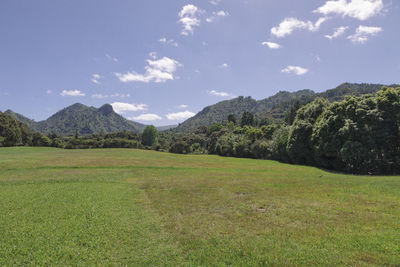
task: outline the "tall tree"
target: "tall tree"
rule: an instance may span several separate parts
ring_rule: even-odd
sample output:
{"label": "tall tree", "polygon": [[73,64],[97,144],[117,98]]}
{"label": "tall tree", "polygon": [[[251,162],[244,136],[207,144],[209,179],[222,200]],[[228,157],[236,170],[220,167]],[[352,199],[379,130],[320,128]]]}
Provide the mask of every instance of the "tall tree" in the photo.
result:
{"label": "tall tree", "polygon": [[142,134],[142,144],[146,146],[151,146],[155,144],[157,144],[158,132],[156,128],[152,125],[148,125],[144,130]]}
{"label": "tall tree", "polygon": [[295,119],[289,133],[287,147],[287,151],[291,161],[294,163],[309,164],[314,163],[311,142],[311,138],[313,127],[318,118],[329,105],[329,103],[326,99],[318,98],[310,103],[304,106],[297,111]]}
{"label": "tall tree", "polygon": [[251,113],[247,111],[246,111],[244,112],[243,112],[241,120],[241,125],[242,127],[248,125],[250,126],[254,124],[254,115]]}

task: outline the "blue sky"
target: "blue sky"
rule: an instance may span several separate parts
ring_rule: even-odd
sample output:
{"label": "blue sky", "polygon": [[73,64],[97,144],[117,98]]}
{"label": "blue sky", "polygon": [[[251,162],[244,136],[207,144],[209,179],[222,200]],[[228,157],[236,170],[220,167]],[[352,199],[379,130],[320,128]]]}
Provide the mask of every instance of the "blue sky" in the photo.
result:
{"label": "blue sky", "polygon": [[208,105],[240,95],[261,99],[272,95],[281,90],[294,91],[302,89],[321,91],[335,87],[344,82],[361,82],[391,84],[400,82],[400,2],[392,0],[239,0],[164,1],[158,0],[135,1],[130,0],[1,0],[0,8],[0,110],[11,109],[38,121],[46,118],[64,107],[77,102],[96,107],[108,102],[124,117],[147,124],[162,125],[176,124],[195,114]]}

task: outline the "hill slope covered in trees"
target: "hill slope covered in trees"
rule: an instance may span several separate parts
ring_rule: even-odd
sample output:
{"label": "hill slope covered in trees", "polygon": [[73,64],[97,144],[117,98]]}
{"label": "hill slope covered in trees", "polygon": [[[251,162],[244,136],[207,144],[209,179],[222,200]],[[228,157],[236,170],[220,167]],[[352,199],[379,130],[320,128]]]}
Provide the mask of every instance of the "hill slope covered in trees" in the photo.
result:
{"label": "hill slope covered in trees", "polygon": [[[374,94],[381,89],[384,85],[380,84],[370,84],[344,83],[333,89],[320,93],[316,93],[311,90],[302,90],[294,92],[281,91],[270,97],[258,101],[250,97],[239,97],[229,100],[223,101],[205,108],[193,117],[180,124],[175,130],[179,132],[190,132],[194,131],[200,126],[209,126],[214,123],[226,121],[229,114],[233,114],[237,118],[241,116],[246,111],[252,113],[260,119],[267,118],[273,121],[282,121],[287,113],[294,107],[298,108],[303,105],[312,101],[318,97],[324,98],[331,102],[343,100],[346,95],[359,96],[367,94]],[[292,111],[294,117],[296,109]],[[392,87],[396,87],[394,84]]]}
{"label": "hill slope covered in trees", "polygon": [[81,135],[94,134],[109,133],[123,131],[141,132],[145,126],[142,124],[130,121],[115,113],[111,105],[106,104],[99,108],[89,107],[82,104],[76,103],[59,111],[44,121],[36,122],[10,110],[6,111],[6,113],[18,120],[25,123],[33,130],[38,131],[44,134],[73,135],[77,132]]}

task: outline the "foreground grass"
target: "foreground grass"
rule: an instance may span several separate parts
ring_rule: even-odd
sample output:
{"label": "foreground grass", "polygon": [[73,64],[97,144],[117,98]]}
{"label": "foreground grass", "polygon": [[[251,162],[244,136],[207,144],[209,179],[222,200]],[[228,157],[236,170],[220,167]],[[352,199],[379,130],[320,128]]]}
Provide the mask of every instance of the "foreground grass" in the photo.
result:
{"label": "foreground grass", "polygon": [[136,150],[113,149],[103,150],[63,150],[47,148],[2,148],[0,152],[0,265],[153,265],[203,265],[246,265],[250,266],[271,265],[356,265],[360,266],[383,265],[400,266],[400,177],[373,177],[336,174],[309,167],[288,165],[269,161],[191,155],[187,156]]}

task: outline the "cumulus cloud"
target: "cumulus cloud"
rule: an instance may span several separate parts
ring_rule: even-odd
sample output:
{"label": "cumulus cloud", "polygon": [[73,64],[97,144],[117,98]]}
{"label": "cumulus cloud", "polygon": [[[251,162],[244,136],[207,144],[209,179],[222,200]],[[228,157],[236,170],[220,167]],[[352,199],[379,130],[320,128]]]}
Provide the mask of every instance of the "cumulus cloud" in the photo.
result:
{"label": "cumulus cloud", "polygon": [[230,66],[226,63],[221,64],[219,67],[222,68],[227,68]]}
{"label": "cumulus cloud", "polygon": [[139,74],[135,72],[128,72],[124,74],[119,73],[115,73],[116,77],[122,82],[126,83],[127,82],[142,82],[147,83],[151,82],[160,83],[165,82],[168,80],[174,80],[173,72],[174,73],[178,67],[183,66],[179,62],[173,59],[166,57],[160,58],[162,59],[147,60],[148,66],[145,67],[145,74]]}
{"label": "cumulus cloud", "polygon": [[115,102],[111,104],[115,112],[119,114],[123,114],[127,112],[131,112],[147,110],[148,106],[145,104],[134,104],[119,102]]}
{"label": "cumulus cloud", "polygon": [[217,12],[213,12],[211,16],[206,19],[206,21],[210,23],[214,21],[216,18],[221,17],[225,17],[229,16],[229,13],[225,11],[221,10]]}
{"label": "cumulus cloud", "polygon": [[349,27],[345,26],[344,26],[337,28],[333,34],[331,35],[325,35],[325,37],[331,40],[336,38],[344,34],[345,32]]}
{"label": "cumulus cloud", "polygon": [[219,91],[213,90],[207,92],[211,95],[212,95],[220,97],[231,97],[232,95],[226,92]]}
{"label": "cumulus cloud", "polygon": [[348,36],[348,39],[355,43],[362,43],[366,42],[369,38],[376,35],[383,30],[381,27],[377,27],[363,26],[362,25],[358,27],[355,34],[353,35]]}
{"label": "cumulus cloud", "polygon": [[79,90],[64,90],[59,94],[62,96],[70,96],[74,97],[79,96],[85,96],[85,93],[84,93]]}
{"label": "cumulus cloud", "polygon": [[299,75],[303,75],[309,72],[309,70],[305,68],[298,66],[293,66],[291,65],[287,67],[281,70],[283,71],[280,72],[285,73],[291,73],[301,76]]}
{"label": "cumulus cloud", "polygon": [[178,121],[179,120],[183,120],[187,119],[196,115],[195,113],[188,111],[182,111],[184,112],[170,113],[165,115],[168,120],[174,120]]}
{"label": "cumulus cloud", "polygon": [[138,116],[133,117],[129,117],[128,119],[138,121],[153,121],[160,120],[163,118],[156,114],[146,113],[147,114],[142,114]]}
{"label": "cumulus cloud", "polygon": [[361,20],[366,20],[378,14],[382,11],[383,7],[383,0],[349,0],[351,1],[345,0],[330,0],[332,1],[327,1],[324,5],[313,11],[314,13],[318,13],[326,15],[335,14],[343,16],[347,16]]}
{"label": "cumulus cloud", "polygon": [[270,42],[262,42],[263,47],[264,46],[267,46],[271,49],[279,49],[281,47],[278,43]]}
{"label": "cumulus cloud", "polygon": [[201,21],[199,17],[199,14],[203,12],[196,6],[191,4],[190,4],[183,6],[182,10],[180,11],[178,15],[180,19],[179,20],[183,27],[181,34],[186,36],[194,33],[194,28],[200,26]]}
{"label": "cumulus cloud", "polygon": [[47,89],[46,94],[52,94],[54,92],[52,90],[48,90]]}
{"label": "cumulus cloud", "polygon": [[318,31],[322,23],[323,23],[328,19],[326,18],[319,18],[314,24],[310,21],[302,21],[295,18],[289,17],[291,18],[286,18],[277,26],[272,28],[270,33],[278,37],[284,37],[293,33],[293,31],[299,29],[303,29],[311,31]]}
{"label": "cumulus cloud", "polygon": [[186,108],[189,106],[185,104],[181,104],[183,105],[179,105],[178,108]]}
{"label": "cumulus cloud", "polygon": [[97,84],[101,84],[101,82],[99,81],[101,78],[102,77],[98,74],[93,74],[91,80],[93,83]]}

